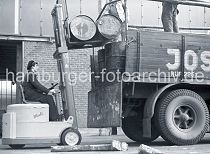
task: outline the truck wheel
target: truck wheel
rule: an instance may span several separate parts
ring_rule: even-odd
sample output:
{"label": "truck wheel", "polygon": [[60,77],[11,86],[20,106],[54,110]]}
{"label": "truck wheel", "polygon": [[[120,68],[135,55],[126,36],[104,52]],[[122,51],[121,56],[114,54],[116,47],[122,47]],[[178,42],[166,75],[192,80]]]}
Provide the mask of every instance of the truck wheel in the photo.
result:
{"label": "truck wheel", "polygon": [[80,132],[78,130],[71,128],[66,129],[62,134],[61,137],[61,144],[66,145],[71,145],[71,146],[80,144],[81,142],[82,137],[81,136]]}
{"label": "truck wheel", "polygon": [[200,141],[208,130],[209,122],[209,114],[207,106],[202,98],[196,93],[190,90],[183,89],[179,89],[169,92],[158,104],[157,109],[156,111],[158,127],[163,138],[173,144],[180,145],[188,145],[195,144]]}
{"label": "truck wheel", "polygon": [[139,116],[129,116],[131,117],[126,117],[122,119],[122,129],[126,136],[132,140],[138,142],[142,143],[146,143],[151,142],[157,138],[158,138],[159,134],[159,132],[155,130],[155,128],[153,125],[152,130],[152,136],[151,138],[147,138],[143,137],[143,131],[142,122],[143,122]]}
{"label": "truck wheel", "polygon": [[13,145],[8,145],[13,149],[20,149],[24,147],[26,145],[24,144],[11,144]]}

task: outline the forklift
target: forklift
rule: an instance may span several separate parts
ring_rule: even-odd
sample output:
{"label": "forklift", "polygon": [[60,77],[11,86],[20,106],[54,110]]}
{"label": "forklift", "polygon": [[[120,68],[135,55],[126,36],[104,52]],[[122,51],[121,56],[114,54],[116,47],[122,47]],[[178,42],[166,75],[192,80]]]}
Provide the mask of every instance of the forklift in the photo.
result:
{"label": "forklift", "polygon": [[[54,28],[56,44],[56,52],[54,53],[54,57],[57,61],[58,69],[60,73],[60,79],[59,88],[61,93],[62,103],[63,104],[59,105],[58,98],[55,104],[63,107],[63,114],[66,120],[62,121],[49,121],[49,104],[42,104],[39,102],[32,102],[26,101],[24,95],[22,86],[20,84],[20,89],[22,97],[23,104],[13,104],[7,106],[7,112],[3,116],[3,122],[2,145],[8,145],[14,149],[19,149],[23,147],[28,144],[42,144],[46,143],[64,145],[75,145],[80,144],[82,138],[80,132],[78,131],[78,127],[76,114],[75,105],[73,94],[73,88],[71,84],[70,85],[68,79],[68,75],[70,72],[70,66],[69,62],[68,49],[66,45],[66,32],[63,27],[64,21],[63,11],[62,3],[64,2],[57,1],[52,13],[54,24]],[[51,89],[55,87],[53,86]]]}
{"label": "forklift", "polygon": [[[103,9],[97,20],[98,28],[92,19],[84,15],[77,17],[70,22],[69,21],[67,5],[66,0],[57,0],[56,4],[51,13],[53,21],[53,24],[55,39],[56,50],[52,56],[57,60],[57,65],[60,76],[59,90],[60,90],[62,101],[59,101],[59,95],[55,94],[56,102],[58,108],[63,115],[65,119],[64,121],[49,121],[49,105],[38,102],[32,102],[26,101],[24,95],[23,88],[20,84],[20,90],[23,104],[13,104],[7,106],[7,112],[3,116],[3,122],[2,145],[8,145],[14,149],[19,149],[28,144],[42,144],[46,143],[62,145],[77,145],[81,143],[82,138],[78,128],[75,105],[72,85],[69,80],[68,76],[70,73],[70,67],[68,50],[75,49],[98,47],[102,46],[119,35],[121,31],[121,21],[115,17],[110,15],[106,15],[102,18],[102,13],[108,5],[119,1],[121,0],[117,0],[106,4]],[[73,30],[80,26],[81,30],[86,23],[89,26],[87,36],[86,36],[79,32],[78,33]],[[102,30],[108,25],[115,28],[110,29],[111,35]],[[112,25],[107,24],[107,21],[111,21]],[[55,88],[56,84],[49,89]]]}

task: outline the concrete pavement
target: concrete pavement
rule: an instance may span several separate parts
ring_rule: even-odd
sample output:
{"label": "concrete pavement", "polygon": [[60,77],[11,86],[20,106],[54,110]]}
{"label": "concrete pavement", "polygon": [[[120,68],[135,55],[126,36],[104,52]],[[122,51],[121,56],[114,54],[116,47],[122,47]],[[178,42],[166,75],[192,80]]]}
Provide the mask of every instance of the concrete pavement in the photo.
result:
{"label": "concrete pavement", "polygon": [[[115,152],[111,151],[103,152],[72,152],[70,153],[81,154],[89,153],[92,154],[100,154],[104,153],[111,154],[117,153],[115,154],[137,154],[138,152],[139,143],[136,143],[127,138],[122,132],[120,129],[118,132],[119,135],[107,136],[99,136],[97,135],[98,131],[96,130],[83,130],[85,129],[81,130],[81,131],[83,138],[81,145],[82,144],[101,144],[110,143],[113,139],[126,142],[130,145],[129,146],[128,151],[124,152],[119,151]],[[160,150],[165,154],[210,154],[210,134],[207,134],[201,143],[197,144],[198,145],[184,146],[172,146],[170,145],[161,138],[159,138],[150,144],[146,144],[152,147]],[[45,145],[28,145],[23,148],[25,149],[15,150],[14,150],[8,147],[10,146],[0,145],[0,154],[47,154],[51,153],[50,150],[50,146],[52,145],[47,144]],[[63,152],[63,154],[66,154],[66,152]]]}

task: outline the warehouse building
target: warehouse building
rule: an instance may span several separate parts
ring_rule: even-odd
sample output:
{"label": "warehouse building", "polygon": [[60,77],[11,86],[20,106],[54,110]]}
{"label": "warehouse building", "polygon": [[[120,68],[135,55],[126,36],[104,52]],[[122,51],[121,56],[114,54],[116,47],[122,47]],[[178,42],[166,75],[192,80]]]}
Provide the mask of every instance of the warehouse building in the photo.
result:
{"label": "warehouse building", "polygon": [[[28,61],[32,59],[39,62],[40,71],[44,70],[50,73],[53,73],[58,76],[56,60],[52,58],[55,50],[55,44],[53,36],[53,31],[51,15],[51,11],[55,3],[53,0],[1,0],[0,3],[0,110],[5,110],[8,104],[20,103],[19,94],[17,83],[13,83],[10,81],[6,81],[7,71],[16,73],[19,72],[26,72],[26,66]],[[162,3],[154,2],[143,0],[132,0],[128,1],[129,15],[129,24],[132,25],[151,26],[162,27],[161,18]],[[187,6],[179,6],[180,13],[179,16],[179,26],[189,28],[196,27],[210,27],[210,16],[210,10],[207,8]],[[91,89],[90,82],[81,83],[83,82],[77,82],[74,86],[74,95],[78,117],[79,127],[87,127],[87,122],[88,91]],[[89,15],[92,19],[96,20],[99,7],[105,3],[100,0],[91,0],[91,4],[89,6],[90,1],[86,0],[67,0],[69,12],[70,20],[77,15],[82,14]],[[77,74],[81,72],[90,72],[90,55],[93,54],[93,49],[83,49],[79,50],[73,50],[69,51],[70,62],[71,66],[71,71]],[[50,88],[52,80],[42,83]],[[207,33],[207,30],[203,31],[196,31],[198,32]],[[183,32],[190,32],[190,30],[184,30]]]}

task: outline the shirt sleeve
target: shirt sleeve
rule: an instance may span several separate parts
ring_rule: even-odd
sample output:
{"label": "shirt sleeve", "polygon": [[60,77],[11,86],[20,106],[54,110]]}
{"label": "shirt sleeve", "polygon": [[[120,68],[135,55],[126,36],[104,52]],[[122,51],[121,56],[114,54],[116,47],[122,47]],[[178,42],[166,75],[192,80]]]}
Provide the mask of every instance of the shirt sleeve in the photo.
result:
{"label": "shirt sleeve", "polygon": [[29,74],[29,82],[38,90],[47,94],[48,94],[48,93],[50,90],[41,84],[37,79],[37,75],[35,74]]}

